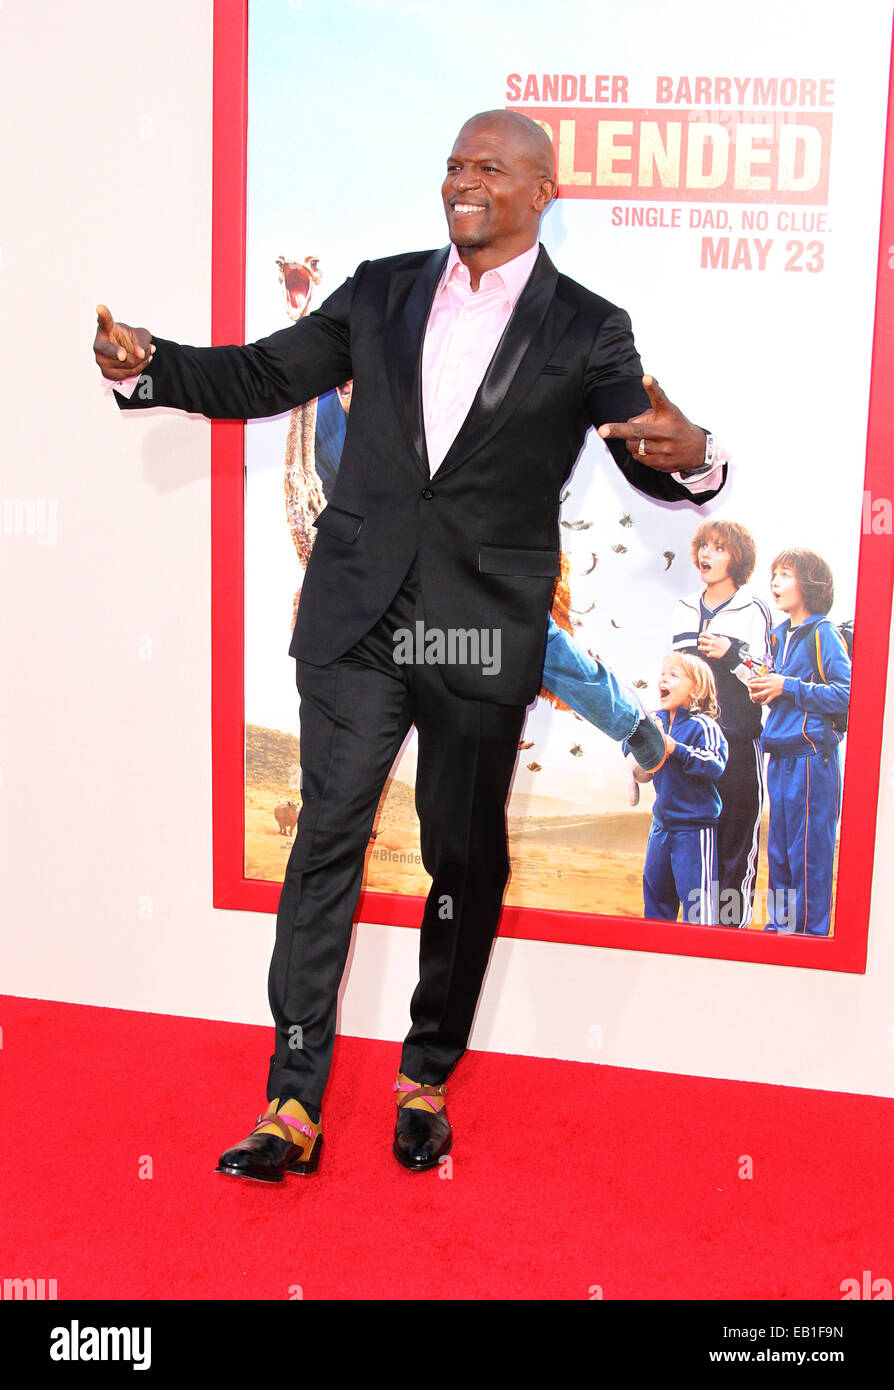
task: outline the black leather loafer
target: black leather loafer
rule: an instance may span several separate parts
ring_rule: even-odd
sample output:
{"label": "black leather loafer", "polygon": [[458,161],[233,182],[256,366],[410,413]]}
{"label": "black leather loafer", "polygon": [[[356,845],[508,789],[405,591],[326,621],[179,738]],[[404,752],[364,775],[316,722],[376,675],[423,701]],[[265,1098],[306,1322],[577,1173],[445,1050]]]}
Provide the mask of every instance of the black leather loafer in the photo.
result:
{"label": "black leather loafer", "polygon": [[393,1153],[400,1163],[412,1171],[424,1171],[437,1166],[440,1159],[449,1153],[452,1143],[452,1132],[445,1110],[435,1113],[413,1108],[401,1108],[398,1112],[394,1136]]}
{"label": "black leather loafer", "polygon": [[[280,1127],[284,1137],[268,1133],[260,1134],[254,1131],[245,1139],[221,1155],[215,1172],[230,1176],[246,1178],[267,1183],[283,1183],[286,1172],[302,1175],[311,1175],[318,1172],[324,1136],[318,1130],[315,1134],[311,1126],[288,1125],[286,1116],[269,1112],[260,1117],[256,1128],[273,1123]],[[305,1133],[308,1142],[297,1144],[292,1142],[292,1132],[300,1129]]]}

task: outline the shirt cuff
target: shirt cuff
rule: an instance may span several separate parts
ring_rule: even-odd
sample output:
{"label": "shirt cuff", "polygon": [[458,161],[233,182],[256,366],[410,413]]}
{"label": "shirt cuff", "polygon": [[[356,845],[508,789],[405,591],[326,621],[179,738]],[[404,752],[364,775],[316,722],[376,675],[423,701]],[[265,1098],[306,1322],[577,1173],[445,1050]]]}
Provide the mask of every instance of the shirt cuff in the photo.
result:
{"label": "shirt cuff", "polygon": [[718,448],[715,454],[716,464],[709,472],[696,478],[683,479],[680,472],[675,472],[670,475],[692,494],[697,494],[718,488],[723,484],[723,464],[729,465],[731,461],[728,453],[722,448]]}
{"label": "shirt cuff", "polygon": [[118,381],[112,381],[102,377],[102,384],[107,389],[113,389],[126,398],[130,398],[140,378],[140,373]]}

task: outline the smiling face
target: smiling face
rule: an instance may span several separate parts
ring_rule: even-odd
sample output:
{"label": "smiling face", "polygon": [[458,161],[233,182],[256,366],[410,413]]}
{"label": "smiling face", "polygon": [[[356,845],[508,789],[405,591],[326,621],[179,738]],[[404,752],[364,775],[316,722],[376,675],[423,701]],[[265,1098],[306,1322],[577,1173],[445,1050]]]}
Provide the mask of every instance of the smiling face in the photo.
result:
{"label": "smiling face", "polygon": [[674,710],[680,707],[690,705],[695,688],[694,682],[685,672],[682,662],[675,655],[670,655],[664,660],[658,685],[659,699],[659,707],[669,710]]}
{"label": "smiling face", "polygon": [[450,237],[459,250],[477,257],[483,268],[499,265],[519,255],[536,243],[541,215],[555,194],[555,182],[546,174],[551,146],[539,128],[527,129],[532,123],[520,124],[525,118],[512,119],[512,113],[498,112],[472,119],[462,128],[448,160],[442,195]]}

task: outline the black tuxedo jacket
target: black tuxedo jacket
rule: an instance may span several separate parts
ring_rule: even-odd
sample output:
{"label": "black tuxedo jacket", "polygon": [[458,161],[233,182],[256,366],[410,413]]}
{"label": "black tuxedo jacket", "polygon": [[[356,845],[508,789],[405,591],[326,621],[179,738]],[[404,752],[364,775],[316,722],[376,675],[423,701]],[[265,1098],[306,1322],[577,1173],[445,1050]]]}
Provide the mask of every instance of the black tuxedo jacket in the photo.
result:
{"label": "black tuxedo jacket", "polygon": [[[145,373],[153,387],[138,386],[129,400],[114,393],[121,409],[166,405],[220,419],[274,416],[353,378],[354,385],[342,459],[329,504],[316,519],[317,535],[305,577],[290,654],[311,664],[323,665],[345,653],[386,610],[417,554],[427,630],[499,630],[499,671],[489,645],[490,663],[443,665],[443,680],[455,694],[499,703],[528,704],[539,690],[552,592],[559,569],[559,496],[591,426],[628,418],[650,407],[627,313],[556,271],[543,247],[459,433],[434,477],[429,477],[421,399],[421,355],[427,317],[449,248],[365,262],[316,312],[251,345],[195,348],[156,338],[156,353]],[[674,479],[632,458],[621,441],[609,441],[614,459],[634,487],[656,498],[704,503],[720,489],[694,496]]]}

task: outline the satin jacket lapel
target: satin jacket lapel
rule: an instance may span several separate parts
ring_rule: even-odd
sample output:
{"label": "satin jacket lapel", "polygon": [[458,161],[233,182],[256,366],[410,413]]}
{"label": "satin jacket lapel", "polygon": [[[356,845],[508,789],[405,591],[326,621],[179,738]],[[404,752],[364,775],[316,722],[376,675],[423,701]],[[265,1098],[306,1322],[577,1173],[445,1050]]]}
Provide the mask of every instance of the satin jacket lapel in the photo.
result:
{"label": "satin jacket lapel", "polygon": [[[436,289],[448,257],[448,247],[434,252],[419,271],[395,272],[391,288],[392,304],[385,328],[385,351],[386,363],[396,407],[403,424],[408,442],[425,477],[430,475],[425,441],[421,385],[422,349],[426,325]],[[412,277],[413,281],[408,293],[403,298],[404,280]]]}
{"label": "satin jacket lapel", "polygon": [[539,257],[500,340],[467,416],[435,477],[453,469],[500,428],[534,383],[574,313],[572,307],[554,299],[558,274],[542,245]]}

